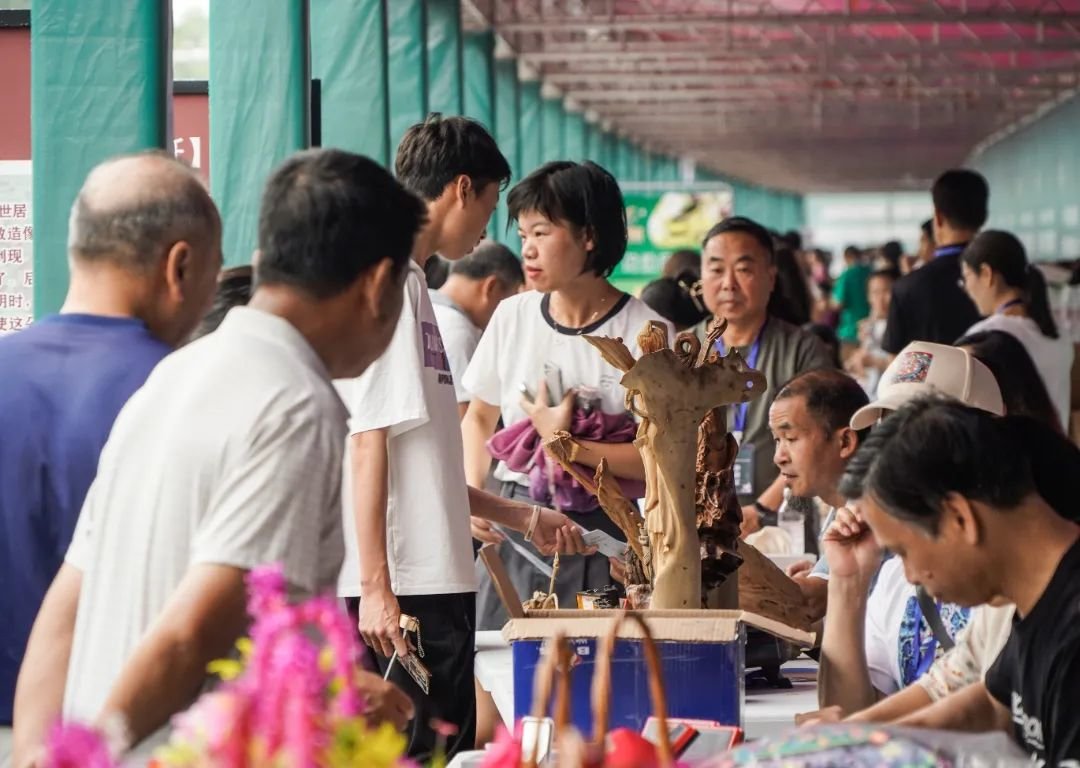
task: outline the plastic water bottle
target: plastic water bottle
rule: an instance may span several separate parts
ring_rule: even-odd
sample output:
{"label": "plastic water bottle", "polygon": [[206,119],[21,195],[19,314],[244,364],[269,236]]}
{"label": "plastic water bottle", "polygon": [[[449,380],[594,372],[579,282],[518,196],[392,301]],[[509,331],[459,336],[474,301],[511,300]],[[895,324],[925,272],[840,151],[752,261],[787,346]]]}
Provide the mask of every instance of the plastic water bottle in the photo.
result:
{"label": "plastic water bottle", "polygon": [[792,543],[791,554],[796,555],[805,554],[805,523],[803,515],[791,502],[791,489],[785,487],[783,501],[777,514],[779,527],[787,533]]}

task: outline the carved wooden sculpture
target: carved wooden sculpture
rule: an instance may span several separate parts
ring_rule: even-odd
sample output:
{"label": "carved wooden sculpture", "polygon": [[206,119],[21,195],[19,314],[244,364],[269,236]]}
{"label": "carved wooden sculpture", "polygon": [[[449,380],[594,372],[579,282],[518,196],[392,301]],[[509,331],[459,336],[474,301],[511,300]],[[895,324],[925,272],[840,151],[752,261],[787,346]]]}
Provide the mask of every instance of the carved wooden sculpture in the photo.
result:
{"label": "carved wooden sculpture", "polygon": [[778,566],[754,547],[741,540],[738,544],[738,553],[742,560],[738,573],[739,608],[797,629],[814,632],[814,624],[806,599],[798,585]]}
{"label": "carved wooden sculpture", "polygon": [[572,462],[571,457],[575,441],[568,432],[557,432],[544,446],[547,455],[559,464],[586,490],[596,496],[601,507],[612,521],[618,526],[628,543],[632,557],[627,567],[638,577],[629,579],[630,584],[651,584],[651,556],[648,550],[648,539],[643,537],[644,521],[638,511],[638,507],[622,493],[617,481],[609,471],[606,459],[602,459],[597,467],[594,477],[590,478],[581,472],[579,466]]}
{"label": "carved wooden sculpture", "polygon": [[730,577],[743,561],[737,552],[742,514],[735,491],[733,465],[738,452],[738,443],[727,430],[722,406],[711,410],[699,428],[696,468],[696,502],[697,530],[701,547],[703,607],[735,609],[739,606],[739,581]]}
{"label": "carved wooden sculpture", "polygon": [[[663,609],[696,609],[702,606],[701,542],[698,535],[697,492],[697,468],[699,428],[712,412],[712,437],[723,427],[722,406],[749,401],[765,391],[764,375],[748,368],[736,351],[720,358],[713,346],[724,330],[724,323],[718,319],[710,327],[705,348],[691,332],[678,335],[673,350],[667,344],[665,327],[651,322],[637,339],[644,353],[636,361],[621,339],[586,337],[610,364],[624,372],[622,383],[627,391],[627,407],[642,419],[635,444],[643,456],[646,472],[645,522],[650,543],[654,580],[652,607]],[[732,562],[741,516],[721,499],[718,518],[708,526],[722,561]],[[720,466],[728,461],[729,444],[711,439],[706,458]],[[721,474],[731,468],[709,470]]]}

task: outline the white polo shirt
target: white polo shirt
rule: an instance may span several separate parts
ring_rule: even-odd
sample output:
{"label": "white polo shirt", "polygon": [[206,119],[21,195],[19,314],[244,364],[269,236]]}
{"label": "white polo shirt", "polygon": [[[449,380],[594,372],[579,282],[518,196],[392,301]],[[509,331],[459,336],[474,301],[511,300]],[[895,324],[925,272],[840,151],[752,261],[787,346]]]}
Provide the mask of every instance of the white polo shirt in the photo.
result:
{"label": "white polo shirt", "polygon": [[101,456],[98,474],[87,496],[66,560],[84,574],[63,707],[64,717],[87,722],[95,719],[133,650],[157,618],[191,565],[222,564],[244,569],[281,562],[287,582],[303,596],[333,587],[343,554],[340,514],[340,482],[347,413],[333,388],[324,365],[300,333],[284,319],[250,308],[235,308],[217,331],[165,358],[120,413]]}

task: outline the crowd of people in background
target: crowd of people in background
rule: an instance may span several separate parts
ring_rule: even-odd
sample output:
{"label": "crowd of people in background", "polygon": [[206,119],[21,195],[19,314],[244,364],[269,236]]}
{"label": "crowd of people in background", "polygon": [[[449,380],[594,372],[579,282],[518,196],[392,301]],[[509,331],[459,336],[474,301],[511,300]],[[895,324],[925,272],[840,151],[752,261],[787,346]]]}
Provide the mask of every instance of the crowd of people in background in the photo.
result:
{"label": "crowd of people in background", "polygon": [[[1054,327],[1041,274],[1012,234],[985,230],[990,194],[983,177],[969,170],[945,171],[931,189],[934,217],[921,228],[918,252],[907,257],[899,243],[845,249],[841,262],[746,217],[730,216],[709,229],[699,251],[678,251],[639,298],[622,292],[609,279],[628,247],[625,205],[616,178],[594,162],[551,162],[531,171],[506,196],[521,239],[521,256],[482,238],[512,170],[487,130],[469,119],[432,117],[405,133],[392,175],[367,158],[336,150],[301,152],[276,169],[265,186],[253,265],[222,271],[221,221],[212,198],[189,168],[158,153],[112,159],[92,171],[74,204],[69,237],[71,284],[62,312],[0,342],[0,410],[19,439],[0,442],[0,585],[14,602],[0,631],[0,763],[13,745],[16,768],[37,765],[47,728],[59,715],[93,723],[121,722],[124,745],[147,750],[160,743],[170,720],[209,684],[207,662],[227,654],[245,630],[244,577],[254,566],[275,561],[300,595],[335,589],[370,652],[359,675],[372,719],[408,729],[410,755],[423,761],[434,753],[436,718],[453,724],[449,754],[489,741],[491,722],[473,689],[475,629],[499,628],[507,616],[475,548],[491,545],[521,597],[552,588],[564,608],[584,589],[619,588],[620,570],[582,539],[592,529],[623,539],[592,496],[544,459],[542,444],[564,430],[575,436],[572,461],[592,470],[604,459],[629,497],[643,497],[645,475],[618,373],[580,338],[589,333],[633,341],[647,323],[704,336],[714,316],[727,321],[716,349],[737,353],[768,380],[764,394],[726,412],[739,448],[733,473],[745,537],[775,525],[786,497],[805,512],[819,563],[790,572],[823,629],[819,720],[855,719],[1010,731],[1029,754],[1052,765],[1080,759],[1080,723],[1072,706],[1080,681],[1080,531],[1072,508],[1080,451],[1067,440],[1072,346]],[[430,693],[394,660],[413,652],[400,631],[404,615],[419,621]]]}
{"label": "crowd of people in background", "polygon": [[[1066,429],[1069,423],[1072,344],[1059,333],[1051,313],[1046,280],[1040,267],[1030,262],[1021,241],[1012,233],[982,229],[988,217],[989,189],[981,175],[965,169],[943,173],[931,190],[935,216],[920,225],[915,253],[905,254],[898,240],[871,247],[848,245],[839,261],[822,249],[804,249],[800,233],[770,231],[776,280],[768,301],[768,314],[818,336],[830,350],[837,350],[838,365],[858,380],[872,397],[881,376],[897,353],[914,340],[951,344],[986,330],[1002,330],[1016,338],[1031,357]],[[663,277],[644,287],[641,298],[677,327],[688,327],[690,318],[710,316],[702,298],[702,270],[693,251],[681,251],[668,258]]]}

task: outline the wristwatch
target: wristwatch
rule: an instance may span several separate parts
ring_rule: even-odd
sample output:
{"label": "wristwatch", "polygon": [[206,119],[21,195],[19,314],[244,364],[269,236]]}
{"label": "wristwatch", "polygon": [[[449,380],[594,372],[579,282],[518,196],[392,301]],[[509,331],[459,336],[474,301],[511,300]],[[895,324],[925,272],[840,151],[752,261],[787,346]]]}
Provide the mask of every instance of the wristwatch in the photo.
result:
{"label": "wristwatch", "polygon": [[755,500],[753,505],[759,514],[759,521],[760,527],[775,526],[778,524],[778,512],[769,508],[758,500]]}

